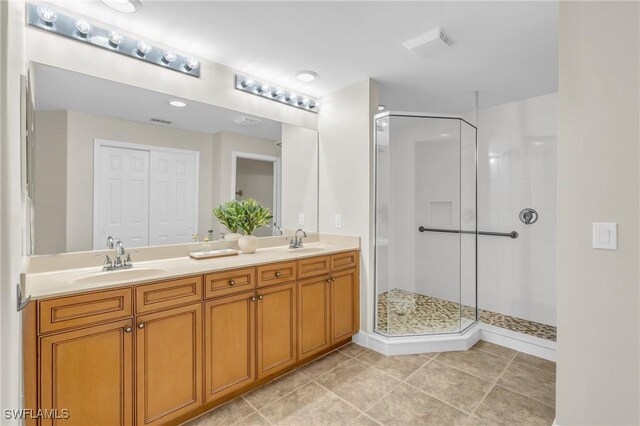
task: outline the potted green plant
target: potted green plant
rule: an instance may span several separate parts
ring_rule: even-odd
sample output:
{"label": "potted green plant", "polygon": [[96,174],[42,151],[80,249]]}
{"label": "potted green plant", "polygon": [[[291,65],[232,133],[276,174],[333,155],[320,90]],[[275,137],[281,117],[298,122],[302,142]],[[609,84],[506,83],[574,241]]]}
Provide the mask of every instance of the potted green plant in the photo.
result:
{"label": "potted green plant", "polygon": [[238,227],[244,234],[238,241],[238,245],[244,254],[255,253],[258,244],[257,239],[253,234],[255,230],[262,226],[269,226],[269,222],[273,217],[269,209],[262,206],[255,200],[250,198],[240,202],[240,212],[239,219],[237,223]]}
{"label": "potted green plant", "polygon": [[239,223],[241,215],[242,207],[240,202],[236,200],[231,200],[217,208],[212,209],[214,215],[224,227],[228,229],[229,233],[224,236],[225,240],[238,240],[242,235],[238,233],[239,227]]}

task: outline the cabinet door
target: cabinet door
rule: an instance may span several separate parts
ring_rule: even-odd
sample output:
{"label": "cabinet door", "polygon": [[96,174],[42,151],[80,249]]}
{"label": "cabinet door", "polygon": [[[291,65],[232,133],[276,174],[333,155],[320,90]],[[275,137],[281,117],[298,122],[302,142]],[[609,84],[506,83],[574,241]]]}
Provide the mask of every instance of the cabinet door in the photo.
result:
{"label": "cabinet door", "polygon": [[202,304],[195,304],[137,317],[136,340],[136,383],[137,405],[136,409],[138,425],[152,425],[164,423],[202,405]]}
{"label": "cabinet door", "polygon": [[332,343],[342,340],[358,332],[359,324],[359,291],[357,269],[348,270],[332,273],[331,288],[331,313]]}
{"label": "cabinet door", "polygon": [[206,403],[217,399],[247,385],[255,380],[256,373],[255,344],[255,323],[256,295],[252,292],[239,295],[226,297],[205,303],[205,375]]}
{"label": "cabinet door", "polygon": [[[107,324],[57,334],[40,338],[40,396],[42,409],[58,409],[58,416],[64,416],[63,409],[67,409],[69,418],[57,420],[65,425],[133,425],[133,378],[132,321],[128,319]],[[53,425],[53,420],[42,419],[40,425]]]}
{"label": "cabinet door", "polygon": [[330,346],[331,342],[330,317],[330,285],[331,281],[327,275],[300,281],[298,285],[298,311],[299,315],[298,334],[298,352],[300,361]]}
{"label": "cabinet door", "polygon": [[259,379],[268,376],[284,369],[296,362],[297,342],[296,315],[297,308],[296,299],[296,282],[280,285],[258,290],[257,325],[258,358],[257,362]]}

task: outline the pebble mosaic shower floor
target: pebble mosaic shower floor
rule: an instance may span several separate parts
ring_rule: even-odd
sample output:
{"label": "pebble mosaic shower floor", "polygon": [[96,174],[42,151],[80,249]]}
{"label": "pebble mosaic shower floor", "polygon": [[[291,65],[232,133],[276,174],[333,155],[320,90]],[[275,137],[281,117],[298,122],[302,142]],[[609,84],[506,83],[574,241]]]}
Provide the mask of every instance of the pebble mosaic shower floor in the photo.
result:
{"label": "pebble mosaic shower floor", "polygon": [[[464,305],[460,309],[460,304],[400,289],[394,289],[378,295],[378,331],[390,335],[399,335],[460,332],[473,323],[475,319],[474,308]],[[549,340],[556,341],[556,327],[489,311],[479,310],[480,318],[482,322],[495,326]]]}

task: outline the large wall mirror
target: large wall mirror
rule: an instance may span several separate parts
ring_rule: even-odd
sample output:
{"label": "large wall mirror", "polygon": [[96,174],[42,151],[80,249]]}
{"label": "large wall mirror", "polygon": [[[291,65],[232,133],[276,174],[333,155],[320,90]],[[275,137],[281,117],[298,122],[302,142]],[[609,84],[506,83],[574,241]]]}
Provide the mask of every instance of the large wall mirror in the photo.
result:
{"label": "large wall mirror", "polygon": [[229,200],[253,198],[273,211],[272,225],[256,232],[257,236],[279,235],[281,229],[286,234],[300,227],[308,231],[318,231],[318,136],[317,131],[274,121],[131,86],[32,62],[30,71],[34,90],[34,137],[33,176],[30,184],[34,210],[32,228],[33,254],[49,254],[104,249],[108,235],[123,242],[127,248],[191,242],[194,232],[204,237],[211,229],[217,238],[226,231],[212,214],[212,209]]}

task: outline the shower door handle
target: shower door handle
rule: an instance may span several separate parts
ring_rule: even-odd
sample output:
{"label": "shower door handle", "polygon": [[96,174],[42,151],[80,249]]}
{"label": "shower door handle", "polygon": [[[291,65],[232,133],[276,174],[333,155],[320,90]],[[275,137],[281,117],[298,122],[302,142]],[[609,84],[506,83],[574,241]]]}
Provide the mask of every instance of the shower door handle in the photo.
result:
{"label": "shower door handle", "polygon": [[498,236],[509,237],[515,239],[519,237],[518,232],[512,231],[507,233],[484,231],[471,231],[450,229],[428,228],[421,226],[418,229],[420,233],[425,232],[454,233],[455,234],[473,234],[493,236]]}

